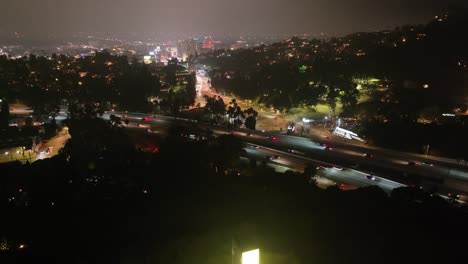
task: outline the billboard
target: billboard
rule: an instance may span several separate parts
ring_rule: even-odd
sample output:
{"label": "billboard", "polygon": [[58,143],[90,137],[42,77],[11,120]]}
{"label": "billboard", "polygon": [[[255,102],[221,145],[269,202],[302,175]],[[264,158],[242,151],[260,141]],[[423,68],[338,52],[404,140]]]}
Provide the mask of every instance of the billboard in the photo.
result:
{"label": "billboard", "polygon": [[245,252],[242,253],[242,264],[259,264],[259,249],[254,249],[256,250],[253,250]]}

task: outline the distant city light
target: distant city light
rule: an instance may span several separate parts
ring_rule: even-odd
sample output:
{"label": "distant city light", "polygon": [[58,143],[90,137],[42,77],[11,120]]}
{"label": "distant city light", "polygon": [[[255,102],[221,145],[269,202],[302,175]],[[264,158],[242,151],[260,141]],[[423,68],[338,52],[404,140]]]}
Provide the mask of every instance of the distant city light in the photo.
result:
{"label": "distant city light", "polygon": [[424,88],[426,89],[429,88],[429,84],[424,84],[423,87]]}

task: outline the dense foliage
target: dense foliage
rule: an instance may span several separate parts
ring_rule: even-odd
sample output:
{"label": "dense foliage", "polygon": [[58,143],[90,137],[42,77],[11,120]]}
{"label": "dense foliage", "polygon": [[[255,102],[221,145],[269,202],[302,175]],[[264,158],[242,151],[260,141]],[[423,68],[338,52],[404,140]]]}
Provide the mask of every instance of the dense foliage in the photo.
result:
{"label": "dense foliage", "polygon": [[[401,118],[417,118],[430,108],[440,113],[458,108],[467,109],[468,54],[466,48],[468,41],[462,29],[468,26],[467,16],[458,15],[438,17],[426,25],[406,26],[387,31],[353,34],[342,37],[325,40],[294,38],[268,46],[262,46],[250,49],[230,51],[216,51],[202,61],[213,66],[212,81],[214,87],[232,92],[244,98],[255,99],[262,103],[286,110],[294,106],[303,105],[315,106],[319,103],[327,103],[331,109],[335,111],[337,100],[343,104],[343,115],[355,116],[359,97],[365,92],[375,96],[372,101],[379,104],[379,108],[388,109],[379,112],[387,117],[397,116]],[[383,94],[374,93],[379,87],[388,90]],[[371,110],[367,108],[367,113],[371,115]],[[365,90],[360,92],[357,88]]]}
{"label": "dense foliage", "polygon": [[[464,258],[463,240],[466,235],[466,213],[428,195],[416,195],[412,189],[397,190],[389,199],[380,189],[370,188],[347,192],[331,189],[323,191],[308,182],[309,173],[276,173],[263,165],[238,163],[243,149],[240,140],[230,135],[213,138],[205,131],[192,127],[174,127],[167,139],[153,138],[153,144],[158,146],[157,153],[145,153],[132,147],[134,143],[126,132],[115,121],[103,121],[87,111],[77,110],[76,118],[69,121],[71,138],[60,156],[26,165],[8,164],[1,165],[0,186],[0,208],[3,212],[0,222],[1,263],[35,263],[39,262],[68,263],[116,262],[121,263],[182,263],[193,262],[218,263],[231,261],[231,248],[233,239],[240,251],[260,247],[262,261],[270,263],[419,263],[433,263],[437,258],[444,262],[452,258]],[[187,133],[199,135],[197,139],[186,137]]]}

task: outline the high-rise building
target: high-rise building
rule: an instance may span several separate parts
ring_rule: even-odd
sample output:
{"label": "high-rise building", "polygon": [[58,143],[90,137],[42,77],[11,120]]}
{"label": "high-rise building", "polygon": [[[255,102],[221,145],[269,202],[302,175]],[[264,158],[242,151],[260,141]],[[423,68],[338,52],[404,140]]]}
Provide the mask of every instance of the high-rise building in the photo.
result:
{"label": "high-rise building", "polygon": [[178,49],[179,55],[182,59],[184,61],[191,55],[195,55],[196,51],[196,43],[195,39],[187,39],[178,42]]}

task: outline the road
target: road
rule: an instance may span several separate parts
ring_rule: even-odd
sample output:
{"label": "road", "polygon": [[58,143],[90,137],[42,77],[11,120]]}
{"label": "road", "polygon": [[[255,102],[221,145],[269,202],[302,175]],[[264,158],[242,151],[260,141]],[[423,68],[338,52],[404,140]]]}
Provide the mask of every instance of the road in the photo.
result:
{"label": "road", "polygon": [[[333,141],[333,144],[344,146],[346,150],[355,150],[359,153],[366,153],[371,152],[382,153],[387,156],[393,155],[401,160],[397,161],[406,163],[415,159],[419,160],[435,162],[463,168],[456,159],[451,159],[443,157],[430,156],[412,153],[399,152],[370,145],[363,144],[362,142],[352,141],[348,141],[339,137],[335,137],[329,132],[322,129],[311,128],[308,135],[311,138],[316,141]],[[283,118],[277,113],[268,109],[261,109],[253,104],[248,100],[241,100],[237,99],[237,103],[245,110],[249,107],[253,107],[260,113],[257,122],[257,130],[277,131],[281,128],[285,129],[288,124],[288,120]],[[203,107],[204,103],[203,95],[214,96],[220,96],[225,102],[229,102],[233,97],[215,93],[217,92],[211,88],[210,79],[201,72],[197,72],[197,100]],[[466,174],[460,174],[461,177],[468,177]],[[454,172],[454,176],[456,176],[458,172]]]}
{"label": "road", "polygon": [[393,189],[406,186],[406,185],[364,172],[348,168],[346,168],[333,164],[281,151],[253,144],[248,144],[246,151],[247,157],[259,160],[266,160],[266,157],[276,157],[268,160],[269,163],[276,164],[298,171],[303,171],[307,165],[312,165],[317,166],[317,170],[316,175],[321,177],[330,179],[334,182],[341,184],[351,185],[356,187],[377,186],[383,189],[387,194],[391,193]]}
{"label": "road", "polygon": [[[285,118],[281,114],[277,112],[273,109],[264,108],[255,104],[250,100],[242,100],[238,98],[235,98],[238,105],[243,109],[247,109],[251,107],[258,112],[257,122],[256,126],[258,130],[262,130],[271,131],[275,130],[278,131],[281,129],[286,129],[290,121]],[[210,97],[216,96],[220,96],[225,103],[229,103],[234,97],[231,95],[229,95],[218,93],[212,88],[210,82],[210,78],[204,75],[203,73],[197,72],[197,85],[196,89],[197,91],[196,104],[205,105],[205,101],[204,96],[206,95]]]}
{"label": "road", "polygon": [[[375,180],[370,180],[365,177],[370,174],[356,170],[340,167],[331,163],[294,154],[263,146],[248,144],[246,150],[248,158],[253,158],[259,161],[265,160],[267,156],[278,156],[281,158],[267,161],[272,165],[277,165],[298,171],[303,171],[305,167],[312,164],[319,167],[317,171],[317,175],[334,181],[334,182],[346,184],[358,187],[362,187],[376,185],[382,188],[385,192],[390,193],[394,189],[405,185],[380,177],[375,177]],[[131,113],[112,113],[118,116],[129,119],[130,123],[129,126],[133,128],[149,129],[160,134],[166,134],[168,129],[179,122],[184,121],[181,119],[175,119],[171,117],[158,116],[154,117],[150,115]],[[264,144],[270,142],[263,133],[250,133],[250,136],[245,132],[236,131],[232,132],[224,128],[216,128],[212,130],[215,135],[229,134],[233,134],[242,138],[248,142],[259,142]],[[311,141],[304,145],[303,138],[285,136],[281,136],[281,140],[288,138],[291,145],[300,145],[304,146],[309,150],[322,152],[324,151],[322,146]],[[111,113],[108,113],[102,117],[107,119]],[[147,120],[142,120],[145,116]],[[307,152],[301,152],[302,155]]]}
{"label": "road", "polygon": [[[223,127],[213,127],[206,125],[199,126],[210,129],[217,135],[231,133],[242,138],[245,142],[257,144],[268,147],[272,149],[285,151],[289,149],[301,154],[306,158],[313,158],[314,160],[327,162],[331,164],[337,164],[343,167],[348,167],[355,165],[368,168],[363,173],[380,175],[386,178],[404,183],[409,182],[398,180],[412,174],[421,175],[424,182],[425,178],[430,182],[435,179],[444,181],[436,184],[445,191],[449,191],[468,194],[468,174],[467,170],[455,164],[442,162],[415,154],[392,151],[353,144],[332,138],[324,138],[320,141],[302,137],[264,133],[257,131],[253,132],[241,131],[231,131]],[[154,117],[141,113],[133,113],[111,112],[114,114],[128,119],[133,123],[151,127],[152,130],[162,134],[166,133],[168,128],[176,124],[195,121],[171,117],[161,116]],[[373,182],[364,181],[365,177],[360,175],[360,184],[367,183],[371,185],[382,185],[387,184],[386,180]],[[367,153],[372,153],[373,158],[363,157]],[[408,165],[408,161],[414,161],[416,165]],[[149,117],[148,121],[143,121],[142,117]],[[323,143],[327,144],[331,148],[324,148]],[[301,168],[297,163],[291,167]],[[111,113],[107,113],[103,118],[107,118]],[[354,174],[346,170],[346,175]],[[330,177],[334,175],[327,173]]]}
{"label": "road", "polygon": [[[351,165],[357,165],[365,168],[364,173],[376,174],[392,180],[404,183],[409,183],[403,178],[413,174],[421,175],[423,179],[442,180],[436,185],[446,191],[468,194],[468,170],[447,159],[388,150],[371,146],[357,144],[332,137],[317,135],[310,138],[264,133],[257,131],[253,132],[239,131],[230,131],[223,127],[214,127],[206,125],[201,125],[202,127],[213,130],[215,134],[232,133],[240,137],[246,142],[262,145],[272,149],[285,151],[291,149],[305,158],[311,158],[315,160],[328,162],[332,164],[337,164],[343,167],[351,167]],[[132,126],[143,128],[149,128],[156,133],[164,134],[175,124],[195,121],[163,116],[152,117],[147,121],[142,121],[143,116],[148,118],[148,114],[140,113],[110,112],[105,114],[103,118],[108,119],[110,114],[114,114],[130,120]],[[378,184],[364,181],[364,177],[360,177],[361,183]],[[373,158],[364,157],[365,153],[372,154]],[[415,165],[408,165],[408,161],[412,161]],[[334,174],[326,173],[330,178]],[[324,148],[324,143],[330,148]],[[349,175],[349,170],[344,172]],[[292,164],[282,164],[288,166]],[[382,180],[382,184],[387,183]]]}

